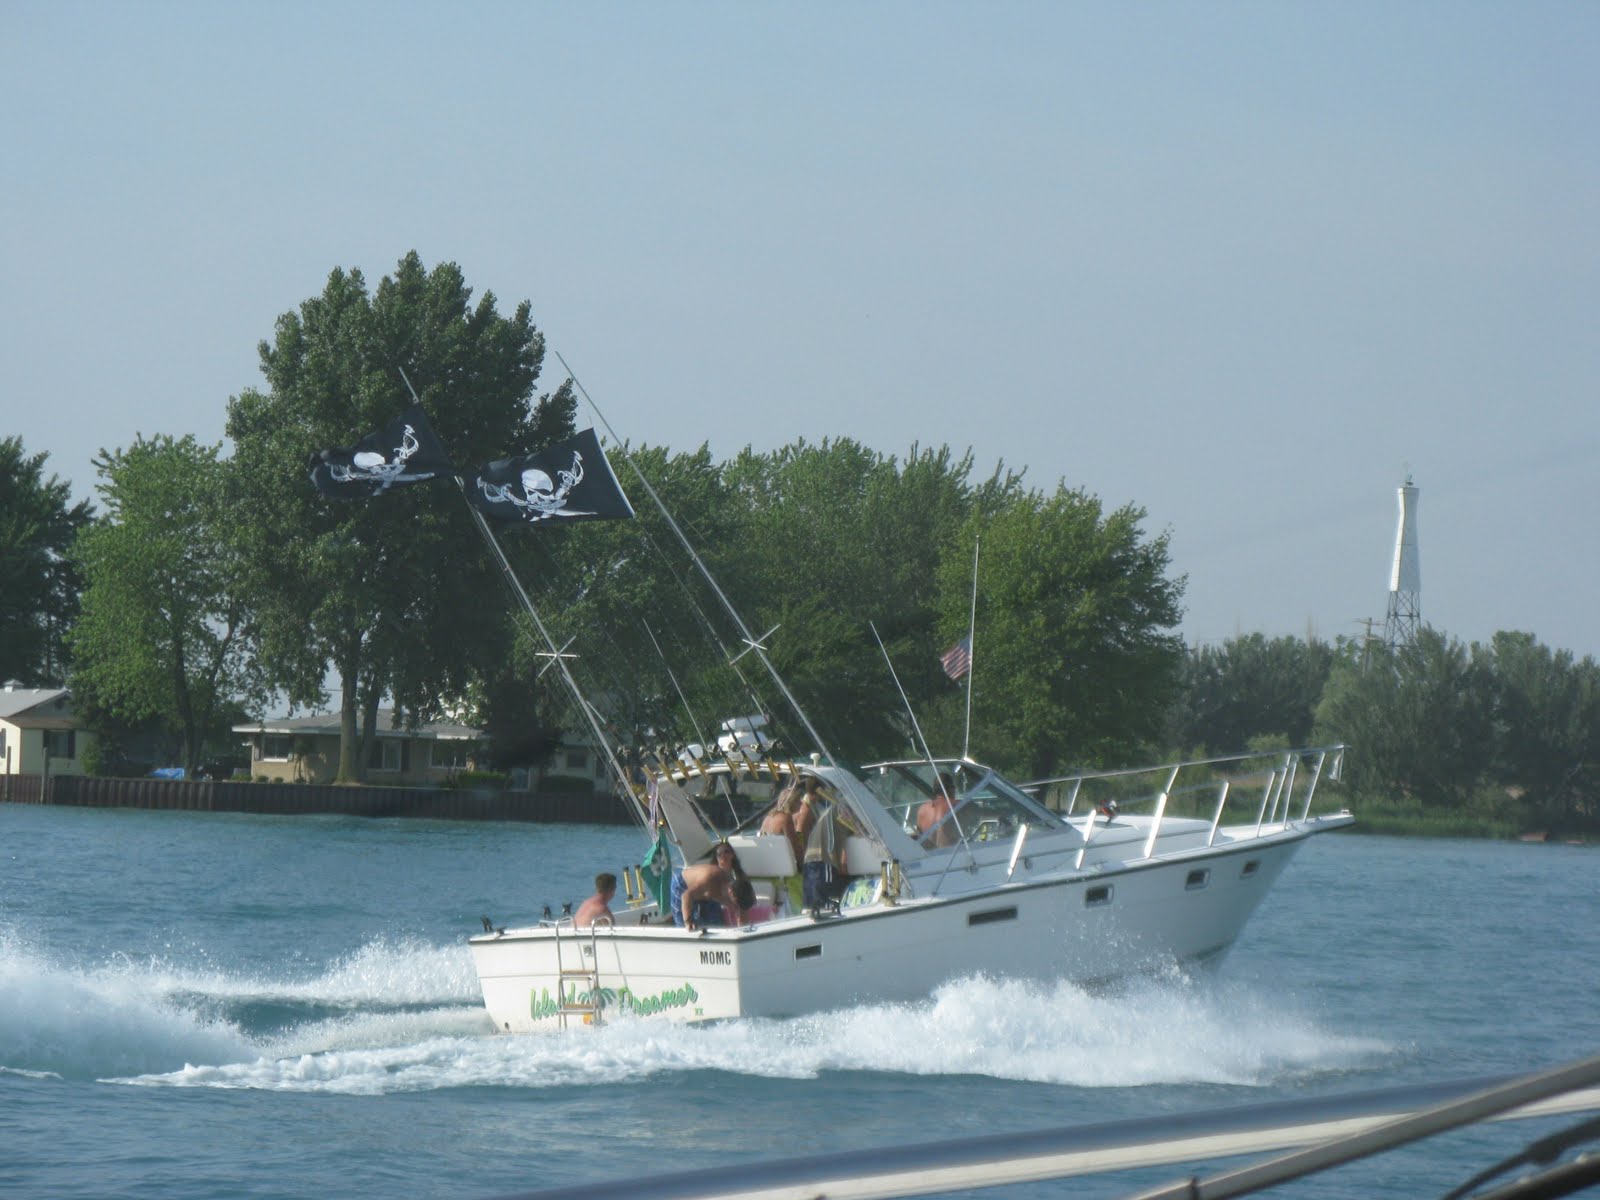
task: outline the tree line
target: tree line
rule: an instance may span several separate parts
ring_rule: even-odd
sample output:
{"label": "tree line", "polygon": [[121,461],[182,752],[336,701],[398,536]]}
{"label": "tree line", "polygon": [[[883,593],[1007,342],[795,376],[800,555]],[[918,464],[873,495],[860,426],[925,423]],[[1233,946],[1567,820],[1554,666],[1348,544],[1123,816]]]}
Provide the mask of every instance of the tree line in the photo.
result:
{"label": "tree line", "polygon": [[[970,454],[914,444],[900,457],[840,437],[714,460],[708,449],[613,443],[607,451],[639,514],[633,521],[511,532],[499,538],[512,570],[616,744],[629,750],[714,742],[725,718],[762,713],[783,751],[806,754],[818,740],[845,762],[961,749],[1027,779],[1180,751],[1230,752],[1247,746],[1351,740],[1346,786],[1365,799],[1514,823],[1593,820],[1600,721],[1594,665],[1511,632],[1467,648],[1429,629],[1401,651],[1247,635],[1216,647],[1186,648],[1177,634],[1185,581],[1172,573],[1166,533],[1149,533],[1137,505],[1108,509],[1081,488],[1032,486],[1002,463],[981,472]],[[227,727],[275,699],[311,710],[341,696],[340,779],[361,779],[382,704],[417,722],[449,716],[485,727],[502,763],[535,763],[583,719],[456,488],[446,480],[405,487],[368,502],[328,500],[307,482],[308,457],[380,427],[419,396],[441,440],[462,466],[542,447],[579,426],[572,381],[540,391],[546,345],[525,301],[503,316],[492,293],[476,298],[453,263],[428,269],[411,253],[373,289],[359,271],[334,270],[321,293],[281,316],[259,350],[265,383],[226,402],[231,457],[188,436],[157,435],[97,457],[99,512],[79,503],[14,438],[0,441],[1,546],[8,566],[0,598],[0,677],[71,684],[78,706],[103,735],[106,770],[142,729],[166,736],[189,767],[230,738]],[[975,630],[971,693],[941,667],[941,654],[970,632]],[[804,726],[746,641],[758,641],[811,722]],[[689,538],[717,589],[682,550],[674,524]],[[741,631],[723,608],[723,595],[749,624]],[[647,501],[645,480],[672,518]]]}

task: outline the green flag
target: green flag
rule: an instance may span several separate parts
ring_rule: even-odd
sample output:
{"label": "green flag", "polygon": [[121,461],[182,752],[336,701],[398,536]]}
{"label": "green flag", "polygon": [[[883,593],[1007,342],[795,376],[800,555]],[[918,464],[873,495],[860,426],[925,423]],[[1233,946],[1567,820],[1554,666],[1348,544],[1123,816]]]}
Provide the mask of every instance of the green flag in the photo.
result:
{"label": "green flag", "polygon": [[656,900],[658,910],[661,914],[670,916],[668,909],[670,881],[672,866],[664,830],[658,828],[655,841],[639,867],[640,878],[644,889]]}

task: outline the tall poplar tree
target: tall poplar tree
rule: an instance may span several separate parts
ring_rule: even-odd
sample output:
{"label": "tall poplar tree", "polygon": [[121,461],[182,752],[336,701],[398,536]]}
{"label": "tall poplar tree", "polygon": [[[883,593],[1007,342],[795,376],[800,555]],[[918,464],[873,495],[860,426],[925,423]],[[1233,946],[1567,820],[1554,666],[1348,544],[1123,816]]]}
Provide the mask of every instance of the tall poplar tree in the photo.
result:
{"label": "tall poplar tree", "polygon": [[319,495],[306,477],[308,455],[330,447],[348,446],[396,417],[412,403],[401,370],[416,388],[435,431],[460,468],[535,448],[570,435],[575,405],[568,385],[543,398],[534,395],[546,348],[525,301],[504,317],[487,291],[475,304],[457,265],[446,263],[427,271],[414,251],[371,293],[360,271],[333,270],[322,293],[279,318],[273,340],[259,347],[268,390],[244,392],[230,401],[227,430],[235,445],[237,538],[247,566],[245,583],[262,617],[263,663],[295,704],[320,704],[329,674],[342,691],[339,780],[362,778],[380,703],[386,697],[409,716],[438,716],[510,653],[511,611],[507,591],[456,487],[447,479],[401,488],[364,502]]}

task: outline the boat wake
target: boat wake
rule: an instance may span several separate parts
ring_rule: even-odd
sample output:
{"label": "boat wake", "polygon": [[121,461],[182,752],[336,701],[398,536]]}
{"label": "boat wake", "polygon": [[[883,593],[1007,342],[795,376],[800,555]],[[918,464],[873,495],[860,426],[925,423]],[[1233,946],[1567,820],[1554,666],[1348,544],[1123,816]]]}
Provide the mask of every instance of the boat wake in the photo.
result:
{"label": "boat wake", "polygon": [[46,954],[0,939],[0,1073],[161,1087],[206,1087],[373,1094],[467,1087],[556,1088],[736,1069],[752,1077],[813,1078],[832,1073],[868,1072],[914,1076],[961,1075],[1096,1088],[1197,1083],[1264,1087],[1301,1077],[1364,1069],[1405,1048],[1328,1029],[1314,1013],[1247,986],[1177,973],[1092,992],[1072,985],[969,978],[945,986],[926,1002],[870,1005],[792,1020],[747,1020],[695,1027],[629,1018],[563,1035],[496,1036],[478,997],[467,949],[380,940],[302,977],[275,979],[120,958],[91,966],[53,964]]}

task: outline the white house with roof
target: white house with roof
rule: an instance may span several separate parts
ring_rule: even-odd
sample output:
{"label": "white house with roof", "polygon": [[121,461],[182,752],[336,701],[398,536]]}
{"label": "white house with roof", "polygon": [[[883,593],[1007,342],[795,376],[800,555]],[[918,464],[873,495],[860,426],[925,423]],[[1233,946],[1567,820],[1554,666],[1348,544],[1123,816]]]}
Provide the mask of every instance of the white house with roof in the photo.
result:
{"label": "white house with roof", "polygon": [[[444,782],[464,770],[480,769],[484,764],[488,736],[477,728],[449,721],[426,723],[412,731],[396,724],[393,710],[378,710],[375,743],[367,764],[366,783],[408,785]],[[294,718],[276,718],[231,726],[234,733],[242,735],[250,754],[249,776],[281,782],[330,783],[337,774],[341,717],[336,713]],[[608,789],[611,780],[605,761],[576,735],[567,735],[548,763],[536,772],[520,767],[508,772],[513,788],[532,787],[535,778],[581,780],[600,792]]]}
{"label": "white house with roof", "polygon": [[60,688],[26,688],[12,680],[0,688],[0,773],[8,775],[84,775],[83,755],[95,737],[73,712],[69,690]]}
{"label": "white house with roof", "polygon": [[[413,730],[397,725],[395,712],[380,708],[366,775],[367,783],[411,784],[444,781],[461,771],[475,768],[486,737],[480,730],[451,722],[428,722]],[[290,718],[276,718],[231,726],[234,733],[243,735],[250,752],[250,776],[274,781],[328,783],[336,777],[340,743],[340,717],[338,713]]]}

